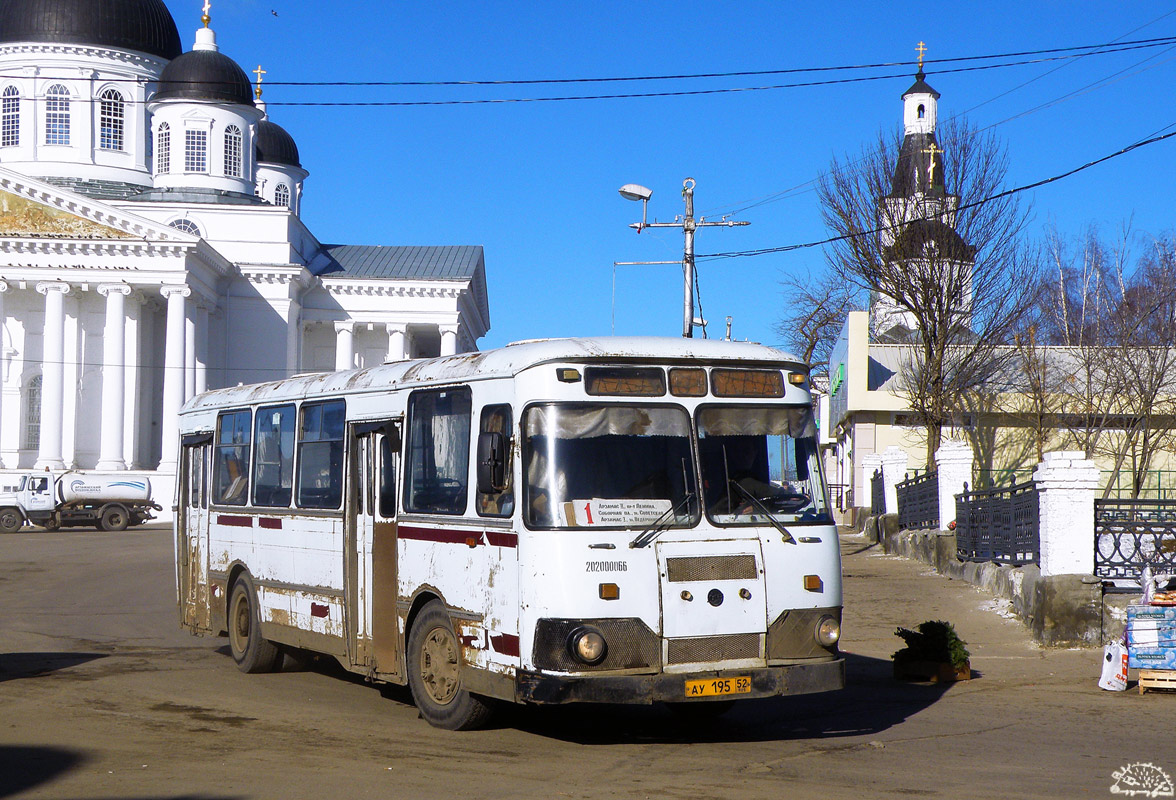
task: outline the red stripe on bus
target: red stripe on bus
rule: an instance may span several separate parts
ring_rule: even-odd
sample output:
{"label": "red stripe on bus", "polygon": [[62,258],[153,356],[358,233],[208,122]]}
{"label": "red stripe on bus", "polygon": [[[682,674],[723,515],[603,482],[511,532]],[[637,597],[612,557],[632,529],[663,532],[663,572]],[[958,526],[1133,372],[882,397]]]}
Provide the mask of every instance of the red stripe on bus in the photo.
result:
{"label": "red stripe on bus", "polygon": [[517,548],[518,536],[514,533],[510,533],[494,531],[486,531],[486,537],[489,544],[493,546],[512,548]]}
{"label": "red stripe on bus", "polygon": [[253,527],[253,518],[248,516],[228,515],[220,514],[217,518],[218,524],[229,526],[242,527]]}
{"label": "red stripe on bus", "polygon": [[328,617],[329,613],[329,607],[328,605],[311,602],[311,616],[323,618]]}
{"label": "red stripe on bus", "polygon": [[281,518],[265,518],[263,517],[258,519],[258,524],[261,528],[281,530],[283,526]]}
{"label": "red stripe on bus", "polygon": [[418,527],[400,525],[398,529],[398,537],[405,539],[454,544],[465,544],[475,546],[488,542],[492,546],[512,548],[517,547],[518,534],[493,531],[484,532],[463,530]]}
{"label": "red stripe on bus", "polygon": [[517,657],[520,653],[520,641],[518,635],[506,634],[501,634],[495,635],[491,634],[490,639],[493,649],[499,653],[504,655]]}

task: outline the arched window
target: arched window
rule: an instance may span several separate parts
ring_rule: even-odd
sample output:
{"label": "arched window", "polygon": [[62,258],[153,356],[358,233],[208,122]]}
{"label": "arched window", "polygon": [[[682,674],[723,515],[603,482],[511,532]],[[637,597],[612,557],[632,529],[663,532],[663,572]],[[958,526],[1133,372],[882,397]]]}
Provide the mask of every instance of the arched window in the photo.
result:
{"label": "arched window", "polygon": [[917,116],[919,119],[923,119],[925,115],[925,106],[921,104],[917,107]]}
{"label": "arched window", "polygon": [[285,207],[289,207],[291,197],[289,188],[286,184],[282,183],[275,188],[275,205]]}
{"label": "arched window", "polygon": [[197,224],[185,218],[181,218],[168,223],[169,226],[181,231],[198,237],[202,237],[202,233]]}
{"label": "arched window", "polygon": [[68,146],[70,142],[70,96],[68,91],[63,85],[54,84],[46,91],[46,110],[45,145],[63,145]]}
{"label": "arched window", "polygon": [[26,389],[26,396],[24,442],[25,448],[32,450],[39,450],[42,385],[42,376],[37,375],[28,382]]}
{"label": "arched window", "polygon": [[165,174],[170,172],[170,126],[165,122],[161,122],[157,130],[155,160],[156,174]]}
{"label": "arched window", "polygon": [[185,148],[184,171],[188,173],[208,173],[208,132],[204,130],[188,129],[185,133]]}
{"label": "arched window", "polygon": [[225,177],[242,178],[242,132],[236,125],[230,125],[225,129],[224,140],[224,153]]}
{"label": "arched window", "polygon": [[0,146],[16,146],[20,144],[19,107],[20,102],[19,91],[16,86],[5,86],[0,104]]}
{"label": "arched window", "polygon": [[124,100],[116,89],[107,89],[101,93],[99,119],[100,124],[99,149],[119,151],[123,150],[124,134]]}

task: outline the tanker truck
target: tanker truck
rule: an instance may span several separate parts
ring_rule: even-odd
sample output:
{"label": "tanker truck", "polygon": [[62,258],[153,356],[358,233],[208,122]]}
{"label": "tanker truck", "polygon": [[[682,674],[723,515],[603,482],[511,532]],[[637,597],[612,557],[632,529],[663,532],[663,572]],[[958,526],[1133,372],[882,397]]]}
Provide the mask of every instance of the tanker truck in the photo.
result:
{"label": "tanker truck", "polygon": [[150,520],[161,507],[152,501],[150,481],[145,477],[125,474],[72,471],[57,473],[46,471],[23,474],[15,492],[0,493],[0,533],[16,532],[25,524],[38,525],[50,531],[61,527],[90,526],[109,531],[120,531]]}

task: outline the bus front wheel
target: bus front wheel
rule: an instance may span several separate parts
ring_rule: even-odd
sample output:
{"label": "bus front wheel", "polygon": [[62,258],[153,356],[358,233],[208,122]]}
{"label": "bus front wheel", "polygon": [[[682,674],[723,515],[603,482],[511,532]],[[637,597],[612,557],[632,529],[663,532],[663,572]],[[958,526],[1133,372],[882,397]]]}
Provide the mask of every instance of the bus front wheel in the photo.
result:
{"label": "bus front wheel", "polygon": [[251,579],[247,573],[242,573],[233,584],[229,605],[228,626],[231,653],[239,669],[246,673],[274,672],[282,656],[281,651],[271,642],[262,637],[257,597]]}
{"label": "bus front wheel", "polygon": [[489,719],[493,709],[489,701],[468,693],[461,685],[459,645],[452,623],[441,602],[433,599],[423,608],[413,624],[409,639],[409,683],[415,703],[425,720],[435,727],[451,730],[470,730],[484,726]]}

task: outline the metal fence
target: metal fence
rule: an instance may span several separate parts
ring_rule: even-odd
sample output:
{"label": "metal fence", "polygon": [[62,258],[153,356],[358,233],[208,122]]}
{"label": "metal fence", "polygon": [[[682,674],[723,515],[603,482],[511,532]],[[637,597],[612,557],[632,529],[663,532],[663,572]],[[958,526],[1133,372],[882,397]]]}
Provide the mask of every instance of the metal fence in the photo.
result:
{"label": "metal fence", "polygon": [[881,469],[875,471],[871,479],[871,513],[875,515],[883,514],[886,512],[885,503],[885,486]]}
{"label": "metal fence", "polygon": [[974,485],[978,489],[983,488],[1006,487],[1029,481],[1032,477],[1035,468],[1014,468],[992,469],[979,468],[976,472],[976,481]]}
{"label": "metal fence", "polygon": [[1176,575],[1176,500],[1130,500],[1109,499],[1095,501],[1095,574],[1103,579],[1136,581],[1145,565],[1150,565],[1153,575]]}
{"label": "metal fence", "polygon": [[1030,481],[1009,487],[970,492],[966,483],[962,493],[956,495],[956,523],[957,553],[960,560],[984,562],[991,561],[1012,565],[1035,563],[1040,559],[1038,494],[1034,483]]}
{"label": "metal fence", "polygon": [[926,472],[922,476],[917,475],[897,484],[896,489],[900,527],[906,530],[939,529],[939,512],[938,479],[936,472]]}
{"label": "metal fence", "polygon": [[[1139,499],[1176,501],[1176,470],[1148,470],[1143,474],[1139,487]],[[1107,492],[1108,497],[1130,499],[1134,493],[1134,478],[1130,471],[1118,471],[1102,470],[1101,475],[1100,487]]]}

